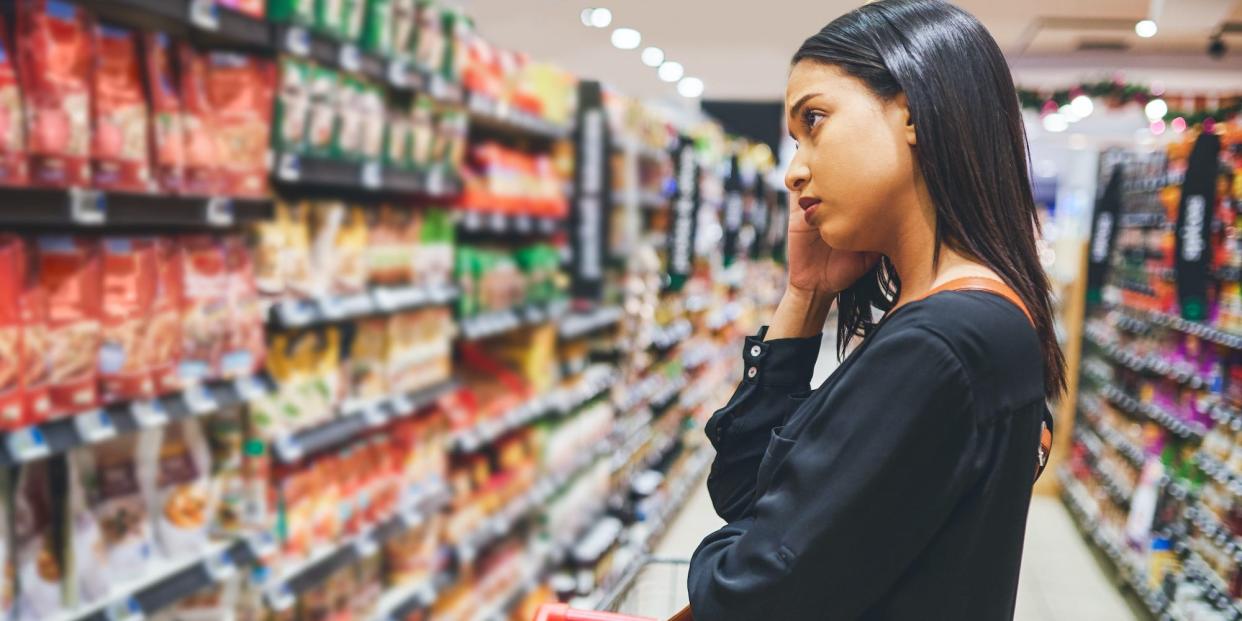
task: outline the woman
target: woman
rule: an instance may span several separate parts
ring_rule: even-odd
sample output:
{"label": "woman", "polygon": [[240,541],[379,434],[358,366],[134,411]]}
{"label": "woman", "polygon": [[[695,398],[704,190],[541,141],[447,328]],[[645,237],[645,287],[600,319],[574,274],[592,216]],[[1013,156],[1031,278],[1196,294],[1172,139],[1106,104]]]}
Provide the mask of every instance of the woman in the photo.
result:
{"label": "woman", "polygon": [[[794,58],[786,95],[789,128],[799,146],[785,179],[791,195],[788,287],[768,327],[744,344],[745,378],[728,404],[708,421],[707,432],[718,453],[707,484],[716,509],[728,524],[706,538],[693,556],[689,579],[691,610],[698,621],[777,619],[1012,619],[1031,486],[1043,462],[1039,447],[1047,416],[1046,399],[1064,389],[1064,361],[1054,336],[1049,287],[1036,253],[1037,222],[1028,175],[1023,125],[1011,76],[997,44],[974,16],[935,0],[886,0],[865,5],[835,20],[805,42]],[[839,357],[857,336],[862,341],[821,388],[808,391],[823,326],[833,300],[839,305]]]}

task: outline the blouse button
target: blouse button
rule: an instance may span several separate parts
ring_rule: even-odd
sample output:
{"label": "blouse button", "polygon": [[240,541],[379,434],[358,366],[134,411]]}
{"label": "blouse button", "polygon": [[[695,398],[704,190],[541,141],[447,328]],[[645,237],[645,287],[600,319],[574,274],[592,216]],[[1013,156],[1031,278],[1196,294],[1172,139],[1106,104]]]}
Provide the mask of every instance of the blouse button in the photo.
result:
{"label": "blouse button", "polygon": [[754,345],[750,350],[750,355],[753,357],[758,357],[761,353],[761,349],[759,345]]}
{"label": "blouse button", "polygon": [[756,376],[758,372],[757,368],[752,366],[748,369],[747,373],[747,377],[752,379]]}

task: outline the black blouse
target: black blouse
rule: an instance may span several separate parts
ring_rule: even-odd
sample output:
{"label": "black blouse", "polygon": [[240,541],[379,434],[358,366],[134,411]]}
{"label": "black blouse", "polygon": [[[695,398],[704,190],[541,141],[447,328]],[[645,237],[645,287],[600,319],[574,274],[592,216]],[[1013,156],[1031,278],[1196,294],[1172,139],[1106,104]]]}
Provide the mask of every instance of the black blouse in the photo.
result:
{"label": "black blouse", "polygon": [[745,376],[729,403],[710,418],[706,431],[717,452],[707,485],[716,510],[728,524],[704,539],[693,556],[688,581],[691,607],[697,621],[905,619],[997,620],[1013,617],[1026,518],[1032,490],[1045,400],[1040,341],[1023,313],[1013,304],[988,292],[948,291],[909,304],[891,313],[818,390],[808,390],[820,338],[763,340],[765,330],[745,341]]}

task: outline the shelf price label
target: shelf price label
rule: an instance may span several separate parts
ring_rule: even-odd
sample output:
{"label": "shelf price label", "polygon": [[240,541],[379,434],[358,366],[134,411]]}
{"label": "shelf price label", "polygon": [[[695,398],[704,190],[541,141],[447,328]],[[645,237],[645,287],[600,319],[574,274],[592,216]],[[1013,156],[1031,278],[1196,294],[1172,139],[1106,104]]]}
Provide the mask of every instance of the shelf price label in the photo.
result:
{"label": "shelf price label", "polygon": [[341,68],[350,72],[358,72],[361,67],[361,55],[359,49],[354,44],[342,44],[339,49],[338,61]]}
{"label": "shelf price label", "polygon": [[204,559],[203,566],[213,582],[222,582],[230,578],[236,574],[236,566],[228,549],[211,555]]}
{"label": "shelf price label", "polygon": [[205,219],[208,225],[216,227],[230,227],[234,225],[235,221],[235,216],[234,203],[230,198],[224,197],[213,197],[207,200],[205,207]]}
{"label": "shelf price label", "polygon": [[131,596],[127,596],[112,602],[104,608],[104,617],[110,621],[138,621],[144,618],[144,614],[137,599]]}
{"label": "shelf price label", "polygon": [[442,167],[436,166],[429,171],[427,179],[427,193],[433,196],[438,196],[445,193],[445,187],[444,172]]}
{"label": "shelf price label", "polygon": [[361,166],[360,173],[361,178],[360,180],[362,187],[372,190],[378,190],[383,184],[382,167],[379,161],[368,161]]}
{"label": "shelf price label", "polygon": [[241,401],[251,401],[260,397],[267,393],[267,389],[263,382],[254,376],[245,376],[234,380],[234,387]]}
{"label": "shelf price label", "polygon": [[189,15],[191,23],[202,29],[213,31],[218,31],[220,27],[220,22],[218,8],[216,0],[191,0],[189,7]]}
{"label": "shelf price label", "polygon": [[137,423],[139,427],[146,429],[161,426],[167,423],[169,418],[167,413],[161,401],[157,399],[142,401],[135,401],[130,404],[130,412]]}
{"label": "shelf price label", "polygon": [[82,413],[74,417],[73,421],[78,436],[86,443],[97,443],[116,436],[116,429],[110,417],[104,409],[99,409]]}
{"label": "shelf price label", "polygon": [[300,182],[301,176],[301,172],[300,159],[297,154],[289,153],[282,153],[278,159],[277,170],[277,177],[282,181],[292,183]]}
{"label": "shelf price label", "polygon": [[106,197],[101,191],[79,188],[71,188],[69,192],[70,217],[74,223],[90,226],[96,226],[103,225],[106,221]]}
{"label": "shelf price label", "polygon": [[490,215],[489,223],[491,229],[495,232],[500,233],[505,231],[507,222],[505,215],[499,212],[495,212]]}
{"label": "shelf price label", "polygon": [[298,26],[289,27],[285,32],[284,41],[284,47],[290,53],[296,56],[306,57],[310,52],[310,36],[308,32],[305,28]]}
{"label": "shelf price label", "polygon": [[37,425],[10,432],[5,439],[8,451],[15,462],[23,463],[47,457],[51,452],[41,429]]}
{"label": "shelf price label", "polygon": [[411,73],[409,63],[404,59],[397,58],[390,61],[387,69],[388,80],[394,87],[405,89],[410,88],[411,78]]}
{"label": "shelf price label", "polygon": [[191,412],[196,415],[201,415],[213,412],[219,409],[219,404],[215,397],[207,386],[201,384],[188,388],[183,393],[183,399],[186,405]]}

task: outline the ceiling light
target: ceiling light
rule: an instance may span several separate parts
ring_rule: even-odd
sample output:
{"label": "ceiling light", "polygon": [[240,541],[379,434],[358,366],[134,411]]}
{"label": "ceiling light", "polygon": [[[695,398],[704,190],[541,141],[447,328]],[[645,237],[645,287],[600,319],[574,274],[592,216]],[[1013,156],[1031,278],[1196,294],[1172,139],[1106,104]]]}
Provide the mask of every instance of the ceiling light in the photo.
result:
{"label": "ceiling light", "polygon": [[592,21],[593,9],[588,8],[582,10],[580,16],[581,21],[583,25],[589,27],[593,26]]}
{"label": "ceiling light", "polygon": [[1069,123],[1074,123],[1080,120],[1080,118],[1069,103],[1060,107],[1058,111]]}
{"label": "ceiling light", "polygon": [[1144,38],[1149,38],[1153,37],[1157,34],[1158,30],[1157,24],[1153,20],[1147,19],[1136,22],[1134,29],[1137,36]]}
{"label": "ceiling light", "polygon": [[1092,114],[1094,107],[1092,99],[1086,95],[1079,95],[1071,101],[1070,105],[1075,114],[1080,118],[1084,118]]}
{"label": "ceiling light", "polygon": [[659,67],[664,61],[665,55],[662,49],[655,47],[647,47],[642,52],[641,58],[643,63],[650,67]]}
{"label": "ceiling light", "polygon": [[1053,133],[1057,133],[1065,131],[1069,126],[1069,122],[1059,113],[1051,113],[1043,117],[1043,125],[1046,130]]}
{"label": "ceiling light", "polygon": [[593,11],[591,21],[593,26],[600,28],[605,28],[611,24],[612,20],[612,14],[610,10],[605,8],[598,8]]}
{"label": "ceiling light", "polygon": [[1166,102],[1162,99],[1156,98],[1147,103],[1144,110],[1146,115],[1149,120],[1153,121],[1162,119],[1168,112],[1168,107]]}
{"label": "ceiling light", "polygon": [[689,98],[696,98],[702,96],[704,89],[704,85],[701,79],[693,77],[687,77],[678,82],[678,92],[683,96]]}
{"label": "ceiling light", "polygon": [[636,30],[629,28],[618,28],[613,31],[611,38],[612,43],[617,49],[628,50],[636,49],[641,43],[641,34]]}
{"label": "ceiling light", "polygon": [[668,82],[675,82],[681,79],[684,75],[684,67],[679,63],[672,61],[668,61],[659,66],[658,73],[661,80]]}

